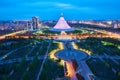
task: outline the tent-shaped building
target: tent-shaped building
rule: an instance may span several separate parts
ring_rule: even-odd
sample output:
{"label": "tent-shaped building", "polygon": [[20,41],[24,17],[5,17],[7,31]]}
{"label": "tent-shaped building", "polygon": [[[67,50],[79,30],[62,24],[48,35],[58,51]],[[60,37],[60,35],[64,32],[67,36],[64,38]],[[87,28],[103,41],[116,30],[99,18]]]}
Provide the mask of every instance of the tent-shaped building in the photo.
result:
{"label": "tent-shaped building", "polygon": [[54,27],[49,30],[53,31],[73,31],[74,29],[69,26],[63,16],[61,16],[57,23]]}

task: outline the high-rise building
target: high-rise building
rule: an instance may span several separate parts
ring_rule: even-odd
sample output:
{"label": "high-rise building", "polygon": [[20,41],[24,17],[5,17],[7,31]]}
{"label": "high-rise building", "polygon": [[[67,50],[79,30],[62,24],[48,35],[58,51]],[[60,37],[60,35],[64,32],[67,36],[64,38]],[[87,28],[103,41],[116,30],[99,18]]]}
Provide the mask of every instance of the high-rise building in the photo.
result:
{"label": "high-rise building", "polygon": [[28,21],[27,24],[27,30],[33,30],[32,22],[30,21]]}
{"label": "high-rise building", "polygon": [[32,17],[32,22],[33,30],[39,29],[38,24],[39,26],[39,18],[35,16],[36,17]]}

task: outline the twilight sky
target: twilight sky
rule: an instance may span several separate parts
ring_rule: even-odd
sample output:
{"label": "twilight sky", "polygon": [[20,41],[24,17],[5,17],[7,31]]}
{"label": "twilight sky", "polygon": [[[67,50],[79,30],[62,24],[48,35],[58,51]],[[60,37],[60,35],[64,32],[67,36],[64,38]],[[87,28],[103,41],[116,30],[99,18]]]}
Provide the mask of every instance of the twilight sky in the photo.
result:
{"label": "twilight sky", "polygon": [[0,20],[26,20],[31,19],[32,16],[37,16],[42,20],[58,20],[61,13],[63,13],[66,19],[69,20],[78,20],[95,19],[99,19],[97,20],[106,19],[120,19],[120,0],[0,0]]}

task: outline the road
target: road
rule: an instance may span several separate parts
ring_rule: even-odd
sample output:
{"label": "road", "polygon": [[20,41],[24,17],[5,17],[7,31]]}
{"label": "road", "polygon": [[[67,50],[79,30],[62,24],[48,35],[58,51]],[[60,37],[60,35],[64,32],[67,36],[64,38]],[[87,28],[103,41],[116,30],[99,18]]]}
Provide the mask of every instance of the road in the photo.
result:
{"label": "road", "polygon": [[[78,80],[76,76],[76,73],[73,67],[72,63],[71,58],[68,57],[71,57],[70,55],[67,55],[67,54],[69,54],[69,52],[66,46],[66,42],[63,42],[63,48],[65,49],[63,51],[64,51],[64,53],[66,53],[66,58],[67,58],[67,60],[65,59],[64,61],[66,62],[67,73],[68,73],[68,75],[70,77],[70,80]],[[68,46],[70,49],[73,49],[73,47],[71,46],[71,44],[68,44]],[[68,58],[69,58],[69,59]]]}
{"label": "road", "polygon": [[5,39],[6,36],[13,36],[17,34],[26,32],[26,30],[23,30],[19,31],[11,33],[4,35],[0,36],[0,40]]}
{"label": "road", "polygon": [[72,65],[72,62],[70,61],[64,61],[66,62],[66,66],[68,74],[68,75],[70,78],[70,80],[77,80],[76,73]]}
{"label": "road", "polygon": [[[68,44],[68,46],[70,50],[69,49],[69,53],[68,57],[65,57],[70,59],[64,62],[67,62],[66,66],[68,71],[68,73],[70,77],[71,80],[77,80],[76,75],[75,74],[80,72],[82,76],[83,76],[85,80],[91,80],[89,76],[90,75],[94,75],[90,69],[89,68],[87,64],[86,65],[86,61],[88,57],[88,55],[84,56],[86,55],[82,55],[83,54],[87,54],[85,53],[84,52],[75,50],[72,44],[71,43],[70,41]],[[72,58],[76,60],[78,64],[78,67],[76,71],[75,72],[71,63],[71,60]],[[67,55],[68,51],[66,47],[66,43],[64,41],[63,45],[65,50],[64,51]],[[81,54],[81,55],[78,55],[78,53]],[[86,59],[81,59],[81,58],[85,58]],[[81,57],[82,56],[84,57]]]}
{"label": "road", "polygon": [[85,61],[79,61],[81,62],[77,62],[79,63],[79,68],[78,66],[77,72],[80,72],[82,76],[83,76],[85,80],[91,80],[89,76],[90,75],[94,75],[90,69],[89,68]]}

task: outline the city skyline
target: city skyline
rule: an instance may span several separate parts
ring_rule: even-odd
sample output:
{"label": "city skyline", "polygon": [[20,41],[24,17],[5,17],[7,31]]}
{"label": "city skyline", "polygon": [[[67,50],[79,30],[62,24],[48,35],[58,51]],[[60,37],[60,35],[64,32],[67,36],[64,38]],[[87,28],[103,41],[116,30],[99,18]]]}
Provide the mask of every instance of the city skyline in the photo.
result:
{"label": "city skyline", "polygon": [[120,14],[119,6],[120,1],[118,0],[60,0],[0,0],[0,80],[120,80]]}
{"label": "city skyline", "polygon": [[46,0],[17,0],[13,1],[9,0],[4,0],[6,1],[0,1],[0,18],[1,16],[0,20],[27,20],[31,19],[32,16],[39,16],[40,20],[58,20],[59,17],[61,12],[64,13],[66,20],[83,20],[92,19],[97,20],[110,19],[114,20],[115,19],[120,19],[119,2],[120,2],[119,0],[113,1],[115,0],[97,0],[99,1],[91,0],[78,1],[80,0],[73,1],[75,0],[66,1],[62,0],[60,1],[50,0],[52,1]]}

